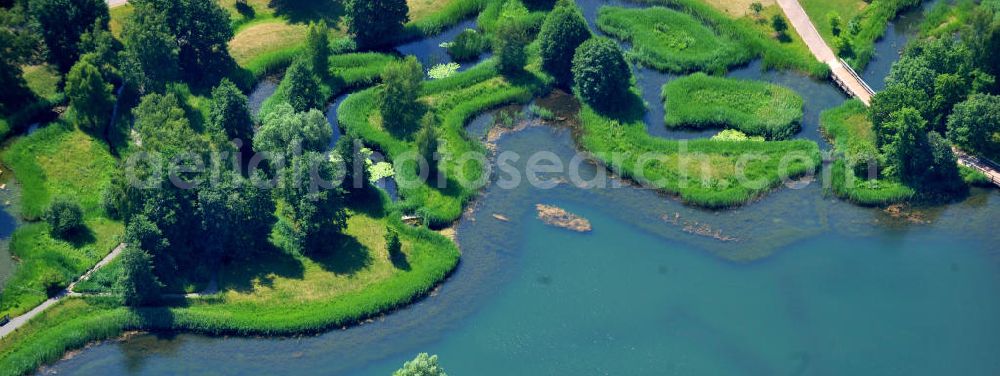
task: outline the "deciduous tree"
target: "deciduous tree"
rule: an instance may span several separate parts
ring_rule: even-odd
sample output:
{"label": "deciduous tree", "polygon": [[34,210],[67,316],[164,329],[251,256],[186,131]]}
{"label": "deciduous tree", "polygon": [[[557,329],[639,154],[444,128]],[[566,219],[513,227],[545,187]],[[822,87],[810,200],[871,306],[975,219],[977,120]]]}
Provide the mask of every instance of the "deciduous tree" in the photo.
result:
{"label": "deciduous tree", "polygon": [[212,90],[212,98],[210,106],[208,122],[209,127],[213,132],[222,134],[229,138],[242,140],[247,145],[251,142],[253,135],[253,120],[248,105],[248,99],[232,82],[224,78],[219,85]]}
{"label": "deciduous tree", "polygon": [[306,43],[307,49],[313,72],[321,77],[325,77],[329,76],[329,60],[331,53],[328,34],[329,32],[326,22],[321,20],[319,23],[310,23]]}
{"label": "deciduous tree", "polygon": [[967,151],[984,155],[994,158],[1000,156],[1000,96],[981,94],[976,94],[955,106],[953,112],[948,120],[947,131],[948,138],[959,147]]}
{"label": "deciduous tree", "polygon": [[44,216],[46,221],[50,227],[50,232],[55,238],[65,239],[69,238],[84,228],[83,215],[83,211],[79,203],[67,197],[57,197],[50,205]]}
{"label": "deciduous tree", "polygon": [[293,63],[286,72],[288,83],[288,102],[296,111],[301,112],[322,107],[324,100],[323,96],[320,90],[320,83],[318,78],[311,69],[308,63],[304,60],[300,59]]}
{"label": "deciduous tree", "polygon": [[41,33],[49,52],[49,60],[63,72],[68,72],[80,55],[78,45],[81,36],[96,23],[106,28],[110,18],[107,3],[103,0],[30,0],[29,9],[32,16],[39,24]]}
{"label": "deciduous tree", "polygon": [[179,70],[178,59],[179,49],[176,39],[171,33],[165,15],[157,12],[149,7],[137,6],[134,12],[124,23],[122,35],[124,40],[123,65],[123,72],[128,83],[140,93],[144,93],[162,91],[168,82],[175,80],[179,77]]}
{"label": "deciduous tree", "polygon": [[438,363],[438,359],[437,355],[430,356],[426,353],[420,353],[417,357],[410,361],[406,362],[402,368],[394,372],[392,376],[447,376],[443,368]]}
{"label": "deciduous tree", "polygon": [[428,163],[429,171],[433,174],[437,169],[437,164],[436,155],[439,147],[438,134],[436,127],[438,123],[436,116],[432,112],[428,111],[421,120],[420,129],[415,138],[419,153]]}
{"label": "deciduous tree", "polygon": [[612,40],[605,38],[593,38],[580,45],[573,58],[573,70],[575,91],[585,102],[594,107],[603,110],[610,109],[627,97],[631,79],[631,70],[619,46]]}
{"label": "deciduous tree", "polygon": [[151,304],[159,301],[161,285],[153,273],[154,269],[150,255],[136,246],[127,246],[121,256],[122,272],[116,284],[116,289],[121,295],[124,304],[131,307],[137,307]]}
{"label": "deciduous tree", "polygon": [[348,30],[354,37],[358,45],[364,48],[373,48],[391,41],[403,32],[403,25],[409,21],[409,9],[406,0],[348,0],[347,5]]}
{"label": "deciduous tree", "polygon": [[381,75],[383,84],[382,90],[379,100],[379,106],[382,117],[383,125],[387,130],[399,134],[406,134],[415,126],[423,110],[422,106],[417,102],[424,73],[421,65],[415,57],[410,56],[402,61],[391,63],[385,68]]}
{"label": "deciduous tree", "polygon": [[540,52],[543,68],[554,76],[558,84],[566,88],[572,88],[572,58],[578,46],[591,37],[591,33],[581,13],[574,3],[570,1],[560,1],[555,9],[547,15],[539,34]]}
{"label": "deciduous tree", "polygon": [[508,1],[505,5],[497,22],[497,28],[493,41],[493,51],[496,56],[498,69],[504,74],[514,74],[522,71],[527,59],[525,48],[530,41],[528,26],[525,18],[528,14],[527,9],[517,1]]}
{"label": "deciduous tree", "polygon": [[113,86],[105,81],[99,69],[83,59],[72,67],[66,79],[65,91],[77,124],[84,130],[92,134],[103,136],[104,131],[108,125],[114,105]]}

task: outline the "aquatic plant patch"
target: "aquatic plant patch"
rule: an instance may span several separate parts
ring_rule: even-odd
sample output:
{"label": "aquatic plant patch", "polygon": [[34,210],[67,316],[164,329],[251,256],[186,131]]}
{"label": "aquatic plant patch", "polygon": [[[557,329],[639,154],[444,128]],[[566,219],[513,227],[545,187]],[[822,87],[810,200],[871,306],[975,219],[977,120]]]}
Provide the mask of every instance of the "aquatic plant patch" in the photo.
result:
{"label": "aquatic plant patch", "polygon": [[803,114],[803,99],[792,90],[778,85],[763,82],[708,76],[702,73],[692,75],[674,80],[664,86],[662,92],[666,113],[665,119],[666,126],[672,128],[690,128],[701,129],[717,127],[735,129],[751,136],[761,136],[772,140],[789,138],[798,132]]}
{"label": "aquatic plant patch", "polygon": [[511,103],[527,103],[534,96],[543,92],[548,86],[533,73],[528,73],[516,80],[505,78],[498,73],[493,59],[447,78],[424,82],[420,100],[436,113],[441,121],[437,127],[441,143],[438,167],[446,183],[439,186],[437,178],[424,179],[419,176],[420,168],[417,162],[407,157],[418,149],[413,139],[403,139],[388,132],[382,126],[377,105],[377,89],[370,89],[353,94],[343,102],[338,112],[338,121],[345,130],[382,151],[393,161],[404,161],[396,164],[397,180],[412,183],[399,185],[402,201],[398,204],[404,211],[418,213],[429,225],[438,226],[450,223],[461,215],[464,205],[476,195],[485,181],[483,160],[475,158],[469,159],[469,155],[485,156],[485,149],[481,143],[466,136],[464,127],[467,120],[482,112]]}
{"label": "aquatic plant patch", "polygon": [[676,195],[689,204],[710,208],[722,208],[741,205],[765,194],[772,189],[795,178],[813,173],[820,164],[819,148],[815,142],[804,140],[758,142],[701,139],[691,140],[671,140],[649,136],[642,120],[644,109],[640,98],[634,94],[628,109],[614,114],[601,113],[585,105],[580,111],[581,133],[579,140],[581,146],[610,169],[647,187]]}

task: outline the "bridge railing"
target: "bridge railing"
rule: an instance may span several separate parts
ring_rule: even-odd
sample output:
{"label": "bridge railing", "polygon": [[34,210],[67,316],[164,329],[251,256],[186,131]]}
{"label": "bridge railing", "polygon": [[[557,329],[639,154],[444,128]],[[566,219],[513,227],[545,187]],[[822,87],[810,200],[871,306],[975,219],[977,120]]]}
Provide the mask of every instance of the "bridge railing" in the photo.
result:
{"label": "bridge railing", "polygon": [[840,63],[844,66],[849,73],[859,82],[869,95],[874,96],[876,93],[858,73],[844,60],[841,58],[839,58]]}

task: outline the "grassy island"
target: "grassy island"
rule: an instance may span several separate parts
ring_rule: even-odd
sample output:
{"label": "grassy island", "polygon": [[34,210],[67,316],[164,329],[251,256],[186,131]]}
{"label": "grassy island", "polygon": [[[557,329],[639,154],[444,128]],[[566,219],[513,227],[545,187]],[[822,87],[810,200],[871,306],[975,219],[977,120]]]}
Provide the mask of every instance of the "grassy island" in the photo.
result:
{"label": "grassy island", "polygon": [[786,139],[798,132],[803,114],[803,100],[795,91],[776,85],[762,82],[707,76],[701,72],[693,75],[674,80],[665,85],[662,92],[666,111],[665,120],[667,127],[678,128],[684,127],[700,129],[718,127],[732,128],[753,136],[763,136],[769,139]]}
{"label": "grassy island", "polygon": [[[469,70],[444,79],[424,82],[420,95],[420,101],[426,105],[441,119],[440,134],[443,141],[440,152],[443,157],[438,168],[447,181],[446,188],[433,187],[437,180],[421,181],[415,174],[417,169],[410,165],[397,166],[397,172],[403,174],[399,180],[420,181],[410,186],[401,186],[402,208],[419,214],[432,226],[446,225],[460,217],[465,203],[475,196],[486,181],[483,175],[483,161],[476,159],[468,160],[463,157],[469,152],[481,153],[485,151],[480,142],[465,136],[464,126],[473,116],[490,109],[513,103],[526,103],[535,96],[543,93],[548,87],[546,78],[527,72],[521,76],[510,78],[499,74],[493,61],[488,61]],[[417,147],[413,139],[393,135],[383,127],[377,109],[378,88],[354,93],[344,101],[338,114],[340,123],[345,130],[384,152],[393,160],[415,151]]]}
{"label": "grassy island", "polygon": [[[585,105],[580,114],[582,133],[580,140],[582,146],[610,168],[649,187],[676,195],[690,204],[710,208],[721,208],[737,206],[756,199],[784,182],[783,178],[793,178],[813,172],[820,164],[819,149],[815,142],[804,140],[758,142],[754,141],[721,141],[702,139],[687,141],[668,140],[649,136],[641,119],[641,100],[635,96],[631,112],[612,114],[601,113]],[[740,160],[750,154],[755,158]]]}
{"label": "grassy island", "polygon": [[691,15],[662,7],[639,9],[616,7],[601,7],[597,25],[601,30],[633,45],[632,54],[639,62],[658,70],[679,73],[701,70],[718,72],[725,71],[730,67],[748,62],[753,56],[751,52],[729,37],[720,35]]}
{"label": "grassy island", "polygon": [[[687,63],[698,63],[680,70],[681,73],[699,70],[722,72],[731,67],[760,57],[766,68],[797,70],[816,78],[826,78],[829,74],[828,67],[814,58],[797,34],[791,33],[786,41],[780,41],[774,38],[770,26],[760,20],[782,13],[776,5],[768,7],[761,14],[733,18],[707,2],[696,0],[636,0],[636,2],[665,9],[650,13],[666,15],[682,22],[677,28],[672,24],[665,30],[675,35],[690,35],[685,40],[695,40],[693,35],[699,35],[702,42],[715,40],[718,48],[730,52],[731,56],[715,55],[711,53],[702,54],[695,60],[679,57]],[[677,47],[684,44],[663,43],[654,28],[656,24],[663,22],[642,15],[649,13],[646,9],[634,10],[610,7],[601,14],[617,14],[621,12],[634,12],[636,16],[628,20],[634,22],[639,19],[647,20],[649,27],[641,29],[629,27],[625,24],[618,28],[609,25],[609,30],[601,25],[610,23],[608,17],[599,18],[598,27],[619,39],[632,40],[633,55],[642,63],[662,71],[673,71],[669,56],[677,56]],[[709,51],[708,45],[691,45],[683,51],[683,56],[689,56],[692,50]],[[654,52],[664,53],[662,57]]]}

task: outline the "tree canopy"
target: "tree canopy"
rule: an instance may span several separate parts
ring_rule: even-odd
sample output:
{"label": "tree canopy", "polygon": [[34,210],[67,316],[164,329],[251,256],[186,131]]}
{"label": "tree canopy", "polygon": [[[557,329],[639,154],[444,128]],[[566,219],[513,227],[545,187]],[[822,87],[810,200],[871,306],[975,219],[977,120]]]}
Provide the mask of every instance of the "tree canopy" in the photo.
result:
{"label": "tree canopy", "polygon": [[370,48],[377,47],[390,41],[402,33],[404,24],[409,21],[409,9],[406,0],[347,0],[347,9],[348,30],[354,37],[357,44],[364,48]]}
{"label": "tree canopy", "polygon": [[584,42],[591,37],[591,33],[581,13],[575,4],[570,1],[560,1],[552,12],[547,15],[539,34],[540,52],[543,68],[554,77],[559,85],[569,89],[572,85],[572,62],[576,49]]}
{"label": "tree canopy", "polygon": [[17,108],[30,100],[33,96],[22,76],[22,66],[32,60],[35,54],[36,47],[39,43],[36,33],[25,15],[22,7],[15,6],[9,9],[0,7],[0,87],[4,88],[0,93],[0,113],[5,113]]}
{"label": "tree canopy", "polygon": [[628,94],[629,83],[631,79],[631,71],[618,44],[609,39],[595,37],[581,44],[574,55],[572,68],[574,79],[574,87],[576,92],[585,102],[594,107],[602,110],[606,110],[621,102]]}
{"label": "tree canopy", "polygon": [[300,146],[302,150],[313,151],[324,151],[329,144],[332,136],[332,130],[322,112],[314,109],[307,112],[296,112],[289,104],[281,104],[263,118],[262,123],[253,139],[254,150],[260,152],[269,152],[284,156],[294,155],[294,149]]}
{"label": "tree canopy", "polygon": [[55,65],[63,72],[68,72],[73,65],[79,58],[80,52],[78,46],[81,35],[96,23],[106,28],[110,18],[107,3],[103,0],[29,0],[29,12],[39,25],[41,33],[49,52],[49,61]]}
{"label": "tree canopy", "polygon": [[415,126],[423,110],[422,106],[417,101],[424,75],[423,68],[418,60],[412,55],[403,60],[387,64],[381,76],[383,85],[381,94],[379,98],[379,106],[383,124],[386,129],[397,134],[405,134],[410,132]]}
{"label": "tree canopy", "polygon": [[149,11],[163,16],[168,32],[178,44],[178,66],[185,77],[193,83],[207,83],[211,85],[230,71],[232,61],[228,51],[228,41],[234,36],[228,12],[221,8],[215,0],[133,0],[130,2],[136,9],[145,8]]}
{"label": "tree canopy", "polygon": [[310,23],[306,41],[308,55],[312,70],[315,74],[321,77],[325,77],[329,76],[329,62],[331,51],[329,40],[329,32],[326,22],[321,20],[319,23]]}
{"label": "tree canopy", "polygon": [[219,85],[212,90],[212,97],[209,110],[208,123],[209,129],[216,133],[220,133],[231,139],[240,139],[247,145],[252,141],[253,133],[253,120],[248,105],[248,99],[232,82],[224,78]]}
{"label": "tree canopy", "polygon": [[50,205],[44,216],[46,221],[49,225],[51,234],[57,238],[67,239],[84,228],[84,224],[83,211],[79,203],[67,197],[57,197]]}
{"label": "tree canopy", "polygon": [[105,129],[108,125],[114,105],[113,86],[105,81],[99,69],[91,64],[86,60],[81,60],[71,69],[66,79],[65,91],[77,123],[85,131],[102,136]]}
{"label": "tree canopy", "polygon": [[154,8],[143,6],[137,6],[132,14],[125,22],[122,33],[124,47],[122,69],[128,83],[140,93],[155,92],[162,91],[168,82],[176,80],[179,76],[179,47],[175,38],[171,33],[165,13],[156,12]]}
{"label": "tree canopy", "polygon": [[393,373],[393,376],[447,376],[443,368],[438,363],[438,359],[437,355],[430,356],[426,353],[421,353],[411,361],[405,362],[403,367]]}
{"label": "tree canopy", "polygon": [[527,60],[525,48],[531,40],[529,29],[526,19],[529,11],[519,2],[510,1],[505,3],[498,20],[493,42],[493,51],[496,57],[498,69],[505,74],[521,73]]}
{"label": "tree canopy", "polygon": [[319,79],[314,73],[306,60],[300,59],[294,62],[286,72],[288,83],[287,94],[288,92],[288,103],[298,112],[321,108],[325,99],[321,92]]}
{"label": "tree canopy", "polygon": [[158,301],[161,285],[153,273],[153,264],[150,255],[138,247],[130,245],[126,247],[121,256],[122,272],[116,284],[116,289],[121,294],[123,302],[126,306],[137,307],[147,305]]}
{"label": "tree canopy", "polygon": [[948,138],[958,146],[967,151],[986,155],[991,157],[1000,156],[1000,96],[981,94],[977,94],[972,96],[967,100],[956,105],[954,111],[948,119],[947,132]]}

